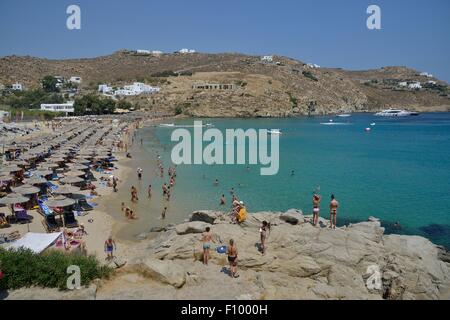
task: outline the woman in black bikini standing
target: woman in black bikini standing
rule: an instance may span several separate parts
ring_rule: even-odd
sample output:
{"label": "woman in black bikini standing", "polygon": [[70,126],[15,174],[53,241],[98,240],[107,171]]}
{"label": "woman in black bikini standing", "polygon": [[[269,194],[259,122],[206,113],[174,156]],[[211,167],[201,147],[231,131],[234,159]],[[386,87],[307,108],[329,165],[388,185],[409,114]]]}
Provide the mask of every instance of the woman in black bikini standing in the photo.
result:
{"label": "woman in black bikini standing", "polygon": [[228,256],[228,260],[230,264],[231,277],[236,278],[240,276],[238,275],[237,274],[237,255],[238,251],[233,239],[230,239],[229,243],[228,252],[227,251]]}

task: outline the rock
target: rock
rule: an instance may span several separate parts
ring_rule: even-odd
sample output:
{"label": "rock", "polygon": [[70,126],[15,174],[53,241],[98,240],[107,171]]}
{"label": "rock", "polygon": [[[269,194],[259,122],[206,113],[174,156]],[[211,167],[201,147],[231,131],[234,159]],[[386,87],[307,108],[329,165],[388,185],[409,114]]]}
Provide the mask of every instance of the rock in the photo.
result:
{"label": "rock", "polygon": [[379,222],[380,220],[379,219],[372,216],[369,216],[368,221],[373,222]]}
{"label": "rock", "polygon": [[220,212],[209,210],[203,210],[201,211],[196,211],[191,214],[190,221],[200,221],[205,222],[211,224],[213,224],[215,220],[221,216],[223,214]]}
{"label": "rock", "polygon": [[201,233],[205,231],[206,227],[210,226],[211,228],[211,224],[205,222],[197,221],[191,221],[193,222],[184,223],[177,225],[175,228],[177,234],[180,235],[188,234],[193,233]]}
{"label": "rock", "polygon": [[131,266],[132,270],[138,272],[146,277],[152,278],[154,280],[171,285],[177,288],[181,287],[185,284],[186,280],[186,274],[182,268],[176,264],[171,261],[167,261],[150,258],[146,258],[140,261],[135,261],[133,266]]}
{"label": "rock", "polygon": [[281,214],[279,218],[284,221],[286,222],[294,225],[300,223],[300,222],[304,222],[304,218],[301,210],[293,209],[291,209],[286,212]]}
{"label": "rock", "polygon": [[150,232],[162,232],[166,230],[164,227],[152,227],[150,230]]}

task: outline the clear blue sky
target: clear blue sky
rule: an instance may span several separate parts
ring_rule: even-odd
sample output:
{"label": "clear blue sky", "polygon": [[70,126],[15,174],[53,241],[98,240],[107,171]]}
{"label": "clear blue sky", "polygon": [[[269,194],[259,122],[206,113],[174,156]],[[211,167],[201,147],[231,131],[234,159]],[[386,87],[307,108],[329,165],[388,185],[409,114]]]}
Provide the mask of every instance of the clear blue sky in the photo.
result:
{"label": "clear blue sky", "polygon": [[[240,52],[250,54],[279,54],[329,67],[342,67],[348,69],[363,69],[394,65],[404,65],[423,71],[427,71],[450,83],[450,0],[409,1],[405,0],[313,0],[309,1],[291,0],[268,1],[262,0],[229,0],[225,1],[207,0],[129,0],[125,1],[119,0],[0,0],[0,56],[11,55],[29,55],[50,58],[90,57],[109,54],[119,49],[148,49],[169,52],[184,48],[193,48],[201,52]],[[66,7],[72,3],[81,6],[82,30],[69,31],[66,27]],[[381,6],[382,20],[382,30],[368,30],[366,26],[367,8],[371,3]]]}

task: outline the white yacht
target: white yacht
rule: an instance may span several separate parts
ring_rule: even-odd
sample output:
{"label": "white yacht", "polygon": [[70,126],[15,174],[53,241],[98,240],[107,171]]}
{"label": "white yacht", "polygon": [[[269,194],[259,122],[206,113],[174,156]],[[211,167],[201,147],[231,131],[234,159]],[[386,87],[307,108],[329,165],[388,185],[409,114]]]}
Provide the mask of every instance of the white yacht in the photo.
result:
{"label": "white yacht", "polygon": [[375,116],[385,116],[389,117],[406,116],[417,115],[417,113],[399,109],[394,109],[390,108],[392,109],[387,109],[377,113],[375,113]]}

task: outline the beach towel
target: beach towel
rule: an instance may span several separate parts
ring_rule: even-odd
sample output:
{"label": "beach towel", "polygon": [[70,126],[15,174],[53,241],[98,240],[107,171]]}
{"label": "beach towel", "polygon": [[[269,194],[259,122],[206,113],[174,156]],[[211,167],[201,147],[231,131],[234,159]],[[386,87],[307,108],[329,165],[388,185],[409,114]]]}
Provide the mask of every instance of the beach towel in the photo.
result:
{"label": "beach towel", "polygon": [[247,218],[247,213],[245,208],[241,208],[239,212],[236,217],[239,223],[240,223],[246,220]]}
{"label": "beach towel", "polygon": [[223,254],[227,252],[227,246],[219,246],[221,247],[217,247],[216,250],[219,254]]}

